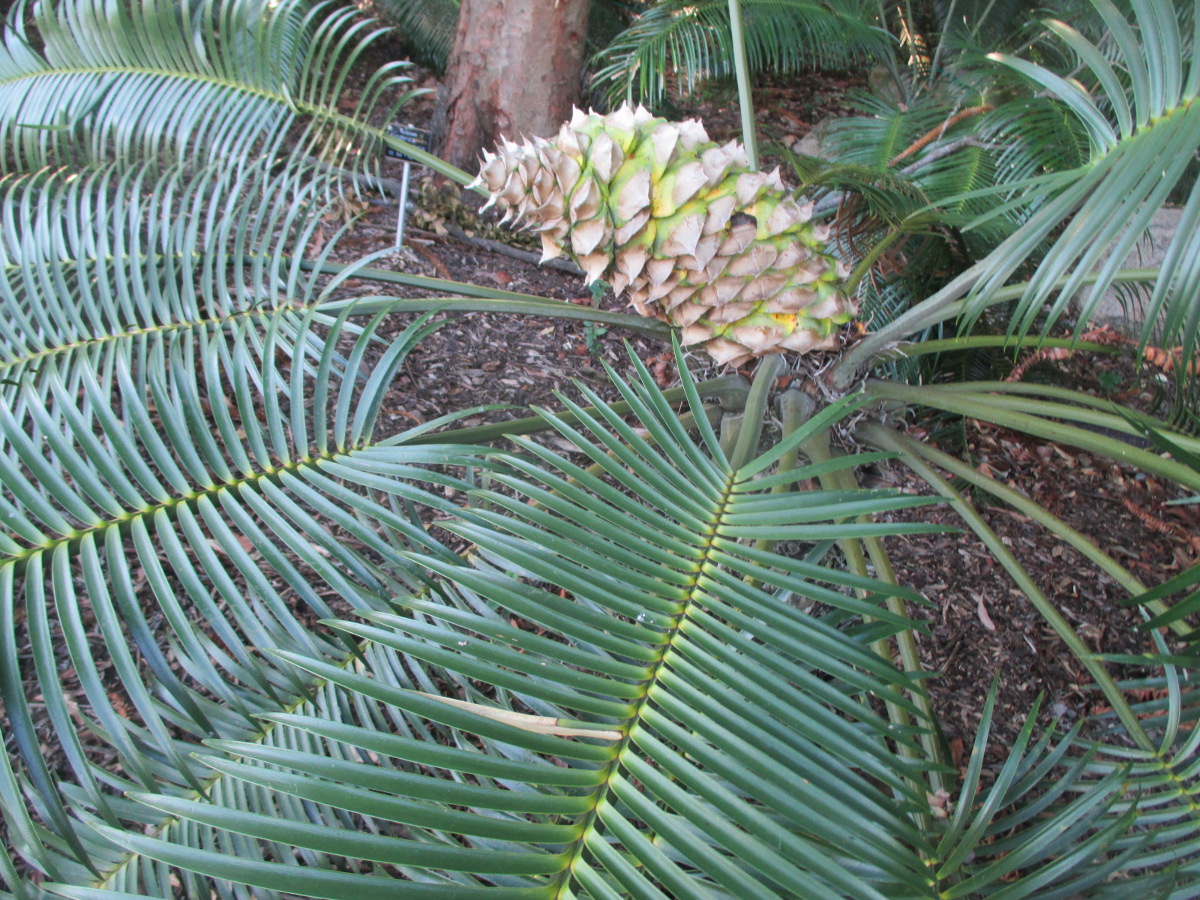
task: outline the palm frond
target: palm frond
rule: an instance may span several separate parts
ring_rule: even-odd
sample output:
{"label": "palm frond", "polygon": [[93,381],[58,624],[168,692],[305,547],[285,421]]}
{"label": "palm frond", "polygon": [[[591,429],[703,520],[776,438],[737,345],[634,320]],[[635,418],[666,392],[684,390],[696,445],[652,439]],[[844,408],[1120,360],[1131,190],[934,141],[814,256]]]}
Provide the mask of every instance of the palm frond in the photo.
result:
{"label": "palm frond", "polygon": [[[309,243],[328,208],[324,202],[326,177],[304,165],[285,166],[272,175],[273,160],[262,160],[245,168],[174,166],[162,171],[153,166],[116,167],[109,165],[83,170],[46,170],[33,175],[9,176],[0,183],[6,208],[15,212],[0,225],[0,263],[4,316],[0,318],[0,393],[13,405],[21,391],[55,374],[69,391],[77,388],[85,372],[97,378],[106,392],[114,390],[114,362],[129,355],[162,353],[184,331],[235,329],[245,322],[290,309],[296,323],[306,311],[294,303],[299,296],[320,297],[318,280],[287,265],[287,255]],[[139,392],[144,390],[145,369],[130,371]],[[249,267],[225,248],[258,260]],[[320,316],[320,322],[330,323],[337,314]]]}
{"label": "palm frond", "polygon": [[[925,199],[925,213],[936,209],[937,223],[956,228],[973,223],[973,233],[967,237],[979,258],[986,254],[1031,214],[1031,206],[1013,207],[1000,216],[992,215],[998,186],[1019,183],[1032,175],[1079,165],[1085,157],[1078,152],[1078,140],[1060,106],[1038,99],[1027,99],[994,109],[988,104],[963,107],[981,100],[979,96],[960,98],[950,107],[939,93],[921,93],[903,106],[877,97],[859,94],[854,101],[865,115],[834,120],[829,127],[828,147],[839,163],[870,167],[908,185],[911,193]],[[913,205],[909,213],[922,211],[922,205]]]}
{"label": "palm frond", "polygon": [[[1200,229],[1200,193],[1192,190],[1183,208],[1180,224],[1168,245],[1158,278],[1121,267],[1144,236],[1155,214],[1192,176],[1192,163],[1200,145],[1200,108],[1193,102],[1200,87],[1200,67],[1194,62],[1196,4],[1177,5],[1161,0],[1134,3],[1127,18],[1108,0],[1091,0],[1108,36],[1092,39],[1062,21],[1047,20],[1047,28],[1074,57],[1078,77],[1068,77],[1019,57],[993,54],[993,60],[1024,77],[1036,93],[1050,100],[1071,121],[1065,133],[1087,135],[1088,160],[1072,168],[1039,172],[1022,181],[1008,180],[959,199],[989,198],[994,205],[970,224],[976,229],[1015,214],[1022,223],[999,247],[885,330],[868,338],[839,362],[834,381],[843,384],[859,366],[893,342],[936,321],[956,318],[969,329],[988,306],[1019,294],[1010,323],[1012,335],[1045,334],[1068,310],[1077,311],[1076,330],[1084,328],[1109,286],[1133,278],[1153,281],[1153,291],[1143,310],[1141,338],[1182,346],[1185,362],[1193,359],[1200,330],[1200,306],[1193,302],[1200,279]],[[1027,281],[1010,288],[1005,283],[1036,261],[1036,271]],[[1052,117],[1046,121],[1052,133],[1062,131]],[[1037,128],[1026,131],[1038,148]]]}
{"label": "palm frond", "polygon": [[381,14],[396,24],[404,36],[416,59],[441,71],[445,69],[455,34],[460,6],[458,0],[385,0],[378,0],[377,6]]}
{"label": "palm frond", "polygon": [[[35,171],[47,165],[74,165],[107,159],[180,161],[225,158],[228,165],[278,151],[279,142],[293,129],[304,130],[293,142],[322,163],[368,175],[376,172],[385,139],[383,128],[396,108],[413,95],[394,90],[406,83],[400,63],[385,67],[370,79],[350,117],[336,106],[350,70],[378,31],[351,9],[331,11],[298,3],[273,3],[262,0],[230,0],[193,7],[166,0],[149,0],[115,5],[99,0],[65,0],[35,4],[29,17],[34,30],[27,33],[25,3],[13,6],[6,25],[9,37],[0,53],[0,139],[8,149],[3,163],[5,171]],[[444,170],[445,165],[414,148],[412,154]]]}
{"label": "palm frond", "polygon": [[[1091,814],[1073,826],[1075,832],[1089,835],[1091,847],[1082,842],[1072,856],[1082,851],[1093,855],[1092,865],[1081,870],[1074,880],[1044,894],[1047,882],[1030,881],[1030,890],[1012,892],[1013,896],[1071,896],[1072,891],[1111,900],[1136,892],[1151,896],[1187,896],[1196,892],[1200,883],[1200,825],[1194,808],[1197,795],[1196,758],[1200,744],[1195,727],[1200,710],[1200,698],[1185,672],[1169,664],[1157,674],[1125,681],[1120,685],[1129,695],[1153,698],[1136,704],[1135,711],[1156,744],[1153,749],[1129,748],[1117,737],[1102,739],[1081,737],[1075,729],[1063,741],[1075,751],[1062,761],[1066,767],[1062,781],[1041,797],[1034,796],[997,818],[987,835],[993,839],[975,868],[980,874],[1019,870],[1040,847],[1030,832],[1074,805],[1092,804]],[[1110,715],[1091,724],[1113,726]],[[1037,777],[1036,771],[1024,780],[1026,789]],[[1047,831],[1043,841],[1056,839]]]}
{"label": "palm frond", "polygon": [[[1147,631],[1163,627],[1183,630],[1184,649],[1170,655],[1173,662],[1194,666],[1200,661],[1196,649],[1200,641],[1200,630],[1190,624],[1191,619],[1200,607],[1200,589],[1192,590],[1200,581],[1200,565],[1195,565],[1159,585],[1126,600],[1126,604],[1146,608],[1147,620],[1140,626]],[[1159,424],[1142,416],[1127,415],[1128,421],[1157,448],[1196,472],[1200,472],[1200,447],[1187,447]],[[1195,503],[1200,502],[1199,494],[1180,502]],[[1172,600],[1168,607],[1165,600]]]}
{"label": "palm frond", "polygon": [[[1088,747],[1089,752],[1069,756],[1078,728],[1054,744],[1048,731],[1036,743],[1031,740],[1040,703],[1035,703],[1005,762],[986,792],[978,792],[995,705],[995,684],[982,713],[981,724],[967,768],[963,788],[938,849],[939,860],[931,866],[946,886],[942,895],[949,898],[981,896],[1028,897],[1067,897],[1093,887],[1129,865],[1129,856],[1120,845],[1137,818],[1134,806],[1121,802],[1124,770],[1118,769],[1098,778],[1088,769],[1096,747]],[[1059,775],[1056,785],[1045,791],[1045,774],[1053,770]],[[1105,816],[1119,809],[1114,822],[1104,822]]]}
{"label": "palm frond", "polygon": [[[938,288],[955,273],[986,254],[1017,227],[1027,210],[1015,210],[965,234],[960,227],[979,220],[991,207],[969,191],[988,191],[1011,173],[1014,142],[1007,132],[997,141],[997,125],[987,126],[987,108],[947,109],[943,96],[920,92],[906,105],[862,94],[855,102],[866,115],[836,120],[829,129],[829,148],[839,164],[875,172],[876,185],[850,184],[839,209],[836,235],[846,234],[849,258],[861,257],[871,270],[856,289],[874,327],[882,327]],[[874,250],[885,249],[882,262],[873,259]],[[874,246],[870,254],[862,250]]]}
{"label": "palm frond", "polygon": [[[439,446],[405,447],[402,435],[382,444],[375,431],[390,376],[429,327],[424,320],[384,341],[378,316],[363,324],[321,310],[323,280],[285,262],[308,241],[321,213],[321,178],[271,174],[270,159],[257,168],[202,170],[191,183],[177,171],[50,173],[9,179],[7,208],[28,211],[21,230],[6,230],[0,319],[18,324],[4,334],[5,383],[0,408],[4,524],[0,545],[0,652],[10,760],[0,774],[0,808],[26,865],[50,878],[87,885],[106,870],[142,871],[92,827],[94,820],[151,822],[120,796],[131,788],[203,794],[204,778],[189,757],[205,737],[247,738],[260,733],[252,715],[293,707],[311,692],[310,684],[254,648],[275,646],[334,660],[348,659],[352,646],[308,627],[345,606],[382,609],[396,585],[419,586],[419,573],[401,560],[378,566],[398,545],[442,552],[405,506],[424,493],[406,484],[413,476],[466,488],[465,483],[426,469],[474,457]],[[36,724],[22,685],[39,682],[46,711]],[[144,265],[152,277],[138,281],[130,274]],[[224,217],[187,215],[190,210],[220,211]],[[75,681],[59,682],[64,667]]]}
{"label": "palm frond", "polygon": [[[969,312],[976,316],[987,298],[1023,263],[1031,248],[1061,227],[1061,233],[1037,269],[1012,319],[1015,334],[1051,326],[1077,297],[1080,328],[1085,325],[1120,267],[1145,233],[1154,214],[1167,201],[1200,146],[1200,119],[1194,99],[1200,88],[1200,71],[1190,50],[1194,39],[1189,30],[1196,17],[1193,3],[1181,7],[1182,28],[1174,5],[1156,0],[1134,4],[1130,20],[1106,0],[1094,1],[1111,33],[1117,62],[1111,64],[1099,47],[1065,22],[1047,24],[1076,55],[1089,83],[1065,79],[1046,69],[1016,58],[996,56],[997,61],[1020,72],[1070,110],[1090,135],[1091,157],[1084,167],[1025,182],[1024,191],[1045,201],[1035,215],[989,259],[972,294]],[[1180,227],[1168,247],[1163,265],[1144,313],[1143,343],[1160,328],[1165,342],[1183,344],[1188,360],[1195,352],[1200,320],[1200,308],[1193,301],[1200,278],[1200,253],[1196,246],[1200,213],[1200,193],[1193,191],[1184,207]],[[1095,271],[1099,276],[1085,289],[1085,279]],[[1038,318],[1048,303],[1048,317]]]}
{"label": "palm frond", "polygon": [[[733,74],[728,5],[722,0],[669,0],[652,5],[593,60],[594,80],[613,105],[624,99],[660,106],[668,95],[668,77],[675,72],[681,91],[690,93],[703,81]],[[888,36],[872,24],[875,8],[853,0],[832,4],[811,2],[807,0],[747,0],[741,4],[750,71],[788,73],[814,68],[842,66],[888,52]]]}
{"label": "palm frond", "polygon": [[[980,141],[996,150],[996,184],[1019,186],[1038,175],[1075,169],[1089,159],[1088,137],[1077,120],[1050,98],[1020,96],[999,106],[981,117],[978,124]],[[1029,212],[1036,207],[1025,207]]]}
{"label": "palm frond", "polygon": [[939,125],[946,116],[941,104],[919,103],[910,108],[901,108],[898,104],[862,92],[849,94],[849,99],[864,115],[840,118],[830,122],[826,140],[831,157],[839,163],[871,167],[882,171],[916,140]]}
{"label": "palm frond", "polygon": [[[495,490],[475,491],[473,505],[442,525],[473,545],[467,564],[419,551],[401,554],[433,578],[431,593],[397,593],[393,610],[330,624],[371,648],[369,659],[346,666],[288,650],[277,655],[324,681],[360,719],[270,714],[267,721],[296,735],[285,748],[256,741],[217,741],[203,761],[250,804],[135,793],[141,803],[215,834],[209,849],[96,825],[101,834],[131,851],[207,875],[311,896],[348,897],[367,889],[385,896],[664,896],[852,896],[927,895],[926,840],[911,826],[927,805],[914,732],[898,730],[872,708],[870,696],[886,696],[919,716],[905,697],[918,683],[875,654],[871,641],[914,624],[889,612],[883,602],[899,588],[753,548],[743,542],[766,534],[804,540],[890,531],[903,527],[831,522],[847,513],[910,505],[914,499],[885,492],[814,492],[780,497],[755,485],[785,450],[778,448],[733,471],[701,416],[699,442],[688,436],[644,369],[636,383],[616,382],[643,430],[568,403],[581,428],[544,414],[593,466],[590,470],[522,438],[523,456],[493,457]],[[314,825],[293,823],[269,810],[304,803]],[[804,468],[763,482],[806,477]]]}
{"label": "palm frond", "polygon": [[[1087,668],[1111,705],[1111,712],[1090,716],[1056,741],[1048,731],[1029,749],[1037,707],[1029,712],[1024,730],[984,799],[975,794],[986,748],[990,700],[955,811],[930,869],[946,883],[942,896],[1067,897],[1126,897],[1131,889],[1185,897],[1200,884],[1200,821],[1194,807],[1200,784],[1195,777],[1196,696],[1188,674],[1175,666],[1194,663],[1194,657],[1168,653],[1164,638],[1154,634],[1160,652],[1131,656],[1097,655],[1083,643],[962,496],[933,466],[955,475],[1010,503],[1083,554],[1132,593],[1131,601],[1154,605],[1162,591],[1142,592],[1136,579],[1087,538],[1026,498],[939,451],[871,423],[860,433],[874,445],[900,452],[905,464],[951,501],[965,522],[988,546],[1080,664]],[[964,403],[933,401],[936,406],[1011,426],[1019,424],[1022,413],[999,397],[997,408],[989,412],[967,385],[950,389]],[[1109,421],[1120,417],[1042,400],[1024,406],[1080,422]],[[1158,459],[1153,453],[1133,457],[1122,443],[1103,436],[1088,449],[1149,464]],[[1148,675],[1117,681],[1105,663],[1128,663],[1151,668]],[[1061,424],[1044,432],[1060,442],[1074,442],[1080,429]],[[941,388],[900,388],[882,389],[891,396],[939,393]],[[1172,625],[1175,611],[1151,621]],[[1168,582],[1167,593],[1181,585]]]}
{"label": "palm frond", "polygon": [[933,5],[939,22],[952,40],[969,40],[983,42],[998,42],[1011,40],[1014,34],[1020,31],[1020,26],[1044,9],[1044,5],[1026,0],[947,0],[934,0]]}

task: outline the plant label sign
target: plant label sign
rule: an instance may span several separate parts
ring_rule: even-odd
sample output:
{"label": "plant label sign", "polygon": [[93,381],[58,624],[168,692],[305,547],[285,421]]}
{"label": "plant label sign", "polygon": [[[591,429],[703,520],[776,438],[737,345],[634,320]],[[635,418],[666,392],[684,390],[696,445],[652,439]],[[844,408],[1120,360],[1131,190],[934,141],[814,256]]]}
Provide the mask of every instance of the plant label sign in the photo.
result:
{"label": "plant label sign", "polygon": [[[403,161],[401,192],[397,225],[395,246],[397,250],[402,248],[408,198],[411,167],[413,163],[420,164],[418,160],[414,159],[402,151],[385,145],[384,152],[385,158],[394,158]],[[427,152],[431,143],[431,132],[411,125],[392,125],[387,128],[388,135],[399,139]]]}
{"label": "plant label sign", "polygon": [[[412,145],[423,151],[429,152],[431,142],[431,132],[411,125],[390,125],[387,130],[387,134]],[[384,157],[398,159],[408,163],[421,163],[409,156],[401,150],[385,146],[384,151]]]}

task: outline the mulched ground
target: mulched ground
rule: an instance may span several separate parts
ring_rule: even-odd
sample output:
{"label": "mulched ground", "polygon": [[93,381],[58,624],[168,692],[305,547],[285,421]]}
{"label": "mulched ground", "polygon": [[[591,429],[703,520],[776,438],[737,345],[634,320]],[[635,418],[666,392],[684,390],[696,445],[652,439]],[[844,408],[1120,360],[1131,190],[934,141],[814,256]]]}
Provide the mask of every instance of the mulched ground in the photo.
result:
{"label": "mulched ground", "polygon": [[[986,547],[972,535],[933,534],[889,539],[886,544],[900,580],[936,603],[933,609],[915,612],[930,623],[931,635],[918,637],[924,665],[940,675],[929,683],[933,701],[956,756],[971,748],[991,681],[999,677],[998,705],[990,745],[997,749],[1010,747],[1036,697],[1042,697],[1041,723],[1069,727],[1083,717],[1107,712],[1105,701],[1081,666]],[[1176,496],[1161,483],[1117,466],[1103,465],[1072,448],[1035,441],[991,427],[970,423],[969,453],[983,466],[1003,468],[1002,480],[1019,488],[1099,544],[1147,586],[1157,584],[1195,563],[1198,550],[1188,536],[1200,532],[1194,507],[1165,507],[1165,501]],[[1134,654],[1154,649],[1146,634],[1137,630],[1138,611],[1120,603],[1127,593],[1073,549],[1048,535],[1042,527],[1011,507],[976,499],[983,518],[1090,648],[1097,653]],[[963,527],[954,510],[938,505],[906,517],[954,527]],[[896,467],[887,473],[904,487],[923,489],[912,475]],[[1143,674],[1134,667],[1111,665],[1110,670],[1119,678]],[[1148,516],[1171,530],[1165,535],[1146,525]]]}

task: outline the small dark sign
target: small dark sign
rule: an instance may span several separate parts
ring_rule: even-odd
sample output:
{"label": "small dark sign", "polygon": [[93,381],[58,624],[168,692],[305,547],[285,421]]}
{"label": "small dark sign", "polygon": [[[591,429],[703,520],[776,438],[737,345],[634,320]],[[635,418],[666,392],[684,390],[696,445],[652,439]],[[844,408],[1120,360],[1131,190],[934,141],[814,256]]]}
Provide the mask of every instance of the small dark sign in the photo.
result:
{"label": "small dark sign", "polygon": [[[411,125],[393,125],[388,128],[388,135],[397,138],[425,151],[430,150],[431,132]],[[398,159],[419,164],[418,160],[414,159],[400,150],[390,147],[385,147],[384,152],[385,157]]]}

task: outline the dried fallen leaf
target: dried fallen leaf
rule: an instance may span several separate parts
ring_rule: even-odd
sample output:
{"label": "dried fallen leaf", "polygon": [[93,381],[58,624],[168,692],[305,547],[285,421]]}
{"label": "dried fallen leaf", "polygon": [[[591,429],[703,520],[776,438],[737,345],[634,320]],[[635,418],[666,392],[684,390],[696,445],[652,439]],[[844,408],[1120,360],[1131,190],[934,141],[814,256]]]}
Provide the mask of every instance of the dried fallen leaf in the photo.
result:
{"label": "dried fallen leaf", "polygon": [[961,768],[965,761],[965,746],[962,738],[956,737],[950,740],[950,748],[953,764],[955,768]]}
{"label": "dried fallen leaf", "polygon": [[996,626],[989,614],[985,605],[983,595],[976,593],[972,593],[977,603],[977,613],[980,620],[984,627],[990,632],[996,631]]}

